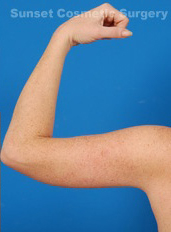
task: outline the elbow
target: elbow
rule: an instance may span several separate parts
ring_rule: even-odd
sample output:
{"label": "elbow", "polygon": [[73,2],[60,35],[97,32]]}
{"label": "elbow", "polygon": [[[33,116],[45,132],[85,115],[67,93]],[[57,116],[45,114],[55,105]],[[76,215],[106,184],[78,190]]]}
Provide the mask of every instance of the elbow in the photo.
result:
{"label": "elbow", "polygon": [[[17,147],[19,146],[14,145],[12,141],[11,142],[9,141],[4,140],[4,141],[1,151],[1,162],[7,166],[11,167],[12,168],[16,167],[16,163],[17,164],[21,163],[21,158],[20,153],[21,155],[21,148]],[[20,152],[17,151],[19,151],[20,149]]]}
{"label": "elbow", "polygon": [[14,156],[13,158],[10,150],[8,145],[4,144],[1,150],[1,162],[7,166],[11,166],[11,165],[14,161]]}
{"label": "elbow", "polygon": [[1,161],[2,163],[8,166],[9,162],[9,158],[10,156],[9,153],[10,155],[9,148],[9,143],[8,146],[6,141],[5,139],[1,150],[1,157],[0,155]]}
{"label": "elbow", "polygon": [[6,149],[7,149],[7,148],[3,146],[1,150],[1,155],[0,159],[1,157],[1,162],[7,166],[11,166],[10,165],[12,161],[10,156],[10,152],[9,154]]}
{"label": "elbow", "polygon": [[1,150],[0,157],[2,163],[6,165],[7,165],[7,154],[6,154],[4,146],[3,146]]}

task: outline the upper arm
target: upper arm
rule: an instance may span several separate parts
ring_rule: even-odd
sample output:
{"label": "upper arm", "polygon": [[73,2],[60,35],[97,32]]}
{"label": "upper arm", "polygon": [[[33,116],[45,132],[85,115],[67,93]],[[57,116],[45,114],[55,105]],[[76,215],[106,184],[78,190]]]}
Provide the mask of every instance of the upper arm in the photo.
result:
{"label": "upper arm", "polygon": [[40,181],[50,184],[59,186],[78,187],[98,187],[121,186],[132,186],[141,187],[142,183],[151,175],[159,170],[161,175],[164,175],[169,172],[169,161],[171,164],[171,128],[160,126],[140,126],[138,127],[133,127],[99,135],[73,137],[71,138],[43,138],[29,139],[20,145],[18,140],[13,140],[13,144],[7,153],[13,153],[13,155],[9,155],[9,158],[3,159],[6,164],[22,173]]}

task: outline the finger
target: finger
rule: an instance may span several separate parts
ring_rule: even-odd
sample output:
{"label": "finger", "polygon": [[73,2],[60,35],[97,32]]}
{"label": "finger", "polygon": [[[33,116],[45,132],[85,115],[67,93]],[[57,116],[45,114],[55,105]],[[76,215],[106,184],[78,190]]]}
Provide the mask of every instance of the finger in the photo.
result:
{"label": "finger", "polygon": [[99,36],[100,38],[98,39],[103,39],[108,38],[106,39],[119,38],[124,38],[132,36],[132,32],[126,29],[117,27],[107,27],[101,26],[100,29]]}
{"label": "finger", "polygon": [[125,15],[124,17],[126,18],[122,18],[120,22],[118,22],[116,26],[122,28],[126,28],[129,22],[129,20]]}
{"label": "finger", "polygon": [[129,22],[129,19],[121,13],[119,12],[120,13],[115,14],[117,13],[109,13],[107,17],[105,18],[104,19],[104,26],[114,26],[122,28],[126,28]]}
{"label": "finger", "polygon": [[[103,12],[104,10],[104,17],[106,21],[111,23],[113,20],[113,26],[116,26],[126,28],[129,22],[129,19],[122,13],[109,4],[107,3],[104,4],[100,6],[100,7]],[[108,26],[107,24],[106,26]]]}

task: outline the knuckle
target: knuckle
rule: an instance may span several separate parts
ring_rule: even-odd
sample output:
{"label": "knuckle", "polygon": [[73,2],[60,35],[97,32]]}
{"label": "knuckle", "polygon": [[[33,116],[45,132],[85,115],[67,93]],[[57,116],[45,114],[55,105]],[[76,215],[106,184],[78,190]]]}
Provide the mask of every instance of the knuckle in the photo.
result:
{"label": "knuckle", "polygon": [[128,19],[125,15],[125,22],[129,23],[129,17]]}
{"label": "knuckle", "polygon": [[128,24],[129,22],[129,18],[124,14],[120,12],[120,17],[122,20],[123,21]]}
{"label": "knuckle", "polygon": [[103,4],[104,7],[110,7],[111,5],[110,4],[106,2],[106,3]]}
{"label": "knuckle", "polygon": [[129,22],[129,18],[125,15],[124,15],[127,21]]}
{"label": "knuckle", "polygon": [[126,15],[121,12],[119,12],[120,16],[126,20],[127,19],[128,19]]}

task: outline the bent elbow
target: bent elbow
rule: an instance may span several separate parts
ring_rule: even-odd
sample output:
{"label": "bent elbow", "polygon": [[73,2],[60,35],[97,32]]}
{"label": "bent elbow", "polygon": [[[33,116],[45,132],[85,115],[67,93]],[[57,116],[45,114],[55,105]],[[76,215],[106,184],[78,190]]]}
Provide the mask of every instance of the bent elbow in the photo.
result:
{"label": "bent elbow", "polygon": [[1,150],[0,157],[2,163],[6,165],[7,165],[7,156],[5,151],[3,147]]}
{"label": "bent elbow", "polygon": [[19,152],[17,152],[18,149],[17,148],[11,141],[11,143],[6,141],[5,140],[1,150],[1,162],[7,166],[11,167],[12,168],[16,167],[16,164],[19,164],[21,162],[21,158]]}
{"label": "bent elbow", "polygon": [[7,166],[10,166],[11,162],[10,154],[7,152],[6,147],[3,146],[1,150],[1,162]]}

